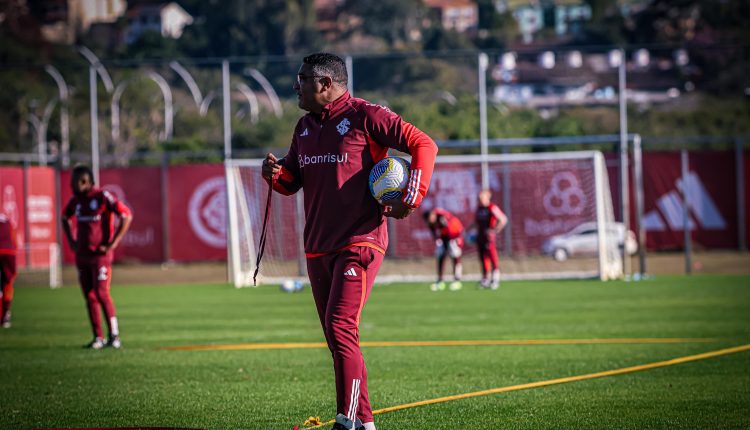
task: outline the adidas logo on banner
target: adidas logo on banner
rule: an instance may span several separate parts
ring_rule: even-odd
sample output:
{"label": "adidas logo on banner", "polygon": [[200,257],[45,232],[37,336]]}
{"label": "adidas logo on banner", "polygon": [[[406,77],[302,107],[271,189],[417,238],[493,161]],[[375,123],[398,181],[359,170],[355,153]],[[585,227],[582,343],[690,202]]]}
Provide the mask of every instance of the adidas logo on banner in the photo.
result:
{"label": "adidas logo on banner", "polygon": [[345,273],[345,275],[349,276],[353,276],[356,277],[357,275],[357,274],[354,268],[349,268]]}
{"label": "adidas logo on banner", "polygon": [[[681,196],[684,192],[683,179],[679,178],[675,183],[677,190],[673,190],[661,196],[657,201],[657,208],[645,214],[643,221],[644,226],[647,231],[667,231],[667,225],[671,231],[682,231],[685,224]],[[687,178],[688,191],[687,200],[687,206],[700,227],[707,230],[722,230],[726,228],[727,224],[707,190],[696,173],[690,172]],[[690,216],[687,221],[689,230],[696,230],[696,224]],[[666,221],[666,225],[662,219],[662,215]]]}

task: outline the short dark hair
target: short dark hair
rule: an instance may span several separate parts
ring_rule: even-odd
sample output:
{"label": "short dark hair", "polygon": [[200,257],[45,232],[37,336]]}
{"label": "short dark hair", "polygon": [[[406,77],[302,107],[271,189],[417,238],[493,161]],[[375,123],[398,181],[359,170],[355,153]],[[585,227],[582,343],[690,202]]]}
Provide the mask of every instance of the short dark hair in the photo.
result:
{"label": "short dark hair", "polygon": [[348,80],[348,76],[345,63],[342,58],[330,53],[314,53],[303,58],[303,63],[306,64],[311,65],[313,74],[317,76],[327,76],[331,77],[332,81],[343,86],[347,86]]}
{"label": "short dark hair", "polygon": [[77,178],[82,175],[88,175],[90,178],[92,183],[94,183],[94,177],[92,169],[88,165],[79,164],[74,167],[72,171],[71,180]]}

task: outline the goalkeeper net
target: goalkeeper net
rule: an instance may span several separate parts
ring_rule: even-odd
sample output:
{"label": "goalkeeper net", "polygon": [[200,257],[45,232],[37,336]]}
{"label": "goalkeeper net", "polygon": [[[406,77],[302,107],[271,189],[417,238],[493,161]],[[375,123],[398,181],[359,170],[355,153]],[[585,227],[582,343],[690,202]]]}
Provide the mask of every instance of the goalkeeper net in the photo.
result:
{"label": "goalkeeper net", "polygon": [[[502,279],[518,279],[598,278],[604,280],[623,277],[621,247],[628,234],[624,226],[615,222],[611,191],[604,156],[598,151],[560,152],[491,155],[486,158],[489,187],[493,193],[492,201],[505,212],[509,220],[508,225],[496,238]],[[260,236],[268,187],[260,174],[261,160],[231,160],[227,164],[230,218],[230,269],[236,286],[252,285],[258,240]],[[303,243],[304,218],[301,193],[288,197],[274,194],[269,218],[266,248],[260,272],[265,283],[276,283],[285,279],[305,279]],[[387,256],[378,276],[378,282],[435,280],[434,238],[418,212],[403,220],[388,220],[390,241]],[[440,207],[454,213],[467,228],[473,223],[482,184],[482,158],[478,156],[439,156],[428,193],[419,211]],[[473,232],[467,229],[462,261],[464,280],[479,280],[481,269]],[[450,262],[446,262],[446,274],[450,273]]]}

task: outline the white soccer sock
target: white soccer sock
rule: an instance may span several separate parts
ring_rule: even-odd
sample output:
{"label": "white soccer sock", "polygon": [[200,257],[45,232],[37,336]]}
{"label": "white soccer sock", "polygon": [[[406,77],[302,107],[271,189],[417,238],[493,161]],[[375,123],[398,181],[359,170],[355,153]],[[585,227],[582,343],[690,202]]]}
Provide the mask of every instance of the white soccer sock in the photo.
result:
{"label": "white soccer sock", "polygon": [[455,280],[460,281],[462,276],[462,265],[461,263],[457,263],[455,266],[454,271],[454,276]]}
{"label": "white soccer sock", "polygon": [[112,316],[114,317],[111,317],[109,323],[110,321],[109,327],[110,325],[110,334],[112,337],[119,336],[119,329],[117,317]]}
{"label": "white soccer sock", "polygon": [[365,430],[376,430],[376,428],[374,424],[374,422],[366,422],[368,423],[363,423]]}
{"label": "white soccer sock", "polygon": [[492,273],[492,281],[495,282],[499,282],[500,280],[500,271],[499,269],[495,269]]}

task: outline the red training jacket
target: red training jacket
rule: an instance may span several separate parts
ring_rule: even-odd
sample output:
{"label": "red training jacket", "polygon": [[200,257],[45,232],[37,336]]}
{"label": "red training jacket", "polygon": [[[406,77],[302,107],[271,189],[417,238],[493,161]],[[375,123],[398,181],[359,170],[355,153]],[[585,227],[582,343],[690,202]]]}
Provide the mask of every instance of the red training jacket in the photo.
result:
{"label": "red training jacket", "polygon": [[15,230],[10,219],[4,214],[0,214],[0,255],[15,255],[17,247],[16,236]]}
{"label": "red training jacket", "polygon": [[309,257],[332,252],[357,244],[371,246],[383,252],[387,247],[388,239],[383,208],[369,193],[368,178],[373,165],[387,156],[389,147],[412,155],[410,181],[402,201],[412,209],[419,206],[428,189],[438,148],[429,136],[385,107],[352,96],[347,92],[338,99],[327,105],[321,115],[309,113],[301,118],[296,126],[289,151],[281,161],[282,169],[274,183],[274,190],[288,196],[303,188],[306,221],[304,234],[305,250]]}
{"label": "red training jacket", "polygon": [[131,217],[131,210],[111,193],[94,187],[87,195],[81,197],[73,195],[64,209],[63,214],[65,218],[76,217],[76,238],[78,245],[76,256],[77,261],[88,262],[101,258],[112,259],[111,250],[107,255],[103,255],[97,251],[99,246],[109,244],[114,237],[114,216]]}
{"label": "red training jacket", "polygon": [[463,232],[463,225],[459,219],[447,210],[440,208],[436,208],[432,210],[437,216],[437,220],[435,224],[430,224],[429,226],[434,236],[449,240],[461,237]]}

